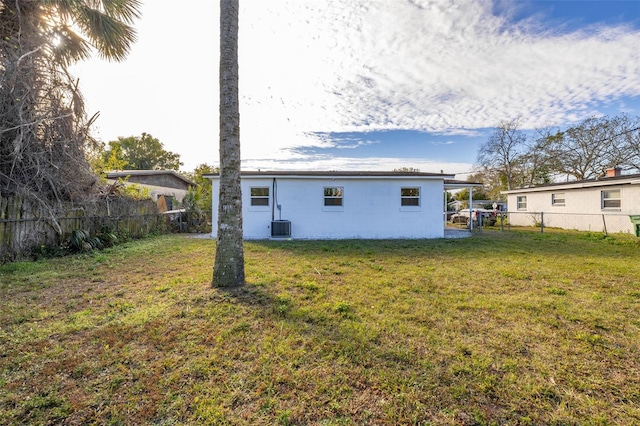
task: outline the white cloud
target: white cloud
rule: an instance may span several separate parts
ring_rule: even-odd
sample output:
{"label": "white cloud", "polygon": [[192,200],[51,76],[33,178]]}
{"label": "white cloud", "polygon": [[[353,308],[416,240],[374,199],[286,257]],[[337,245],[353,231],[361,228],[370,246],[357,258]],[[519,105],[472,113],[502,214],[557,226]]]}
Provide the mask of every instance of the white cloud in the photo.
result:
{"label": "white cloud", "polygon": [[466,172],[472,168],[472,164],[460,162],[439,162],[424,158],[416,158],[409,160],[405,158],[383,157],[356,158],[343,156],[339,157],[315,156],[311,163],[305,158],[281,160],[269,159],[251,159],[243,161],[243,168],[249,170],[267,170],[271,171],[294,170],[339,170],[368,171],[389,171],[406,167],[415,168],[424,172],[458,174],[457,179],[466,180]]}
{"label": "white cloud", "polygon": [[[594,114],[597,102],[609,102],[623,96],[640,96],[640,32],[620,27],[561,34],[540,31],[540,24],[533,20],[511,25],[505,18],[492,15],[492,2],[398,1],[346,1],[327,2],[291,0],[276,2],[276,10],[287,11],[286,15],[251,8],[253,13],[270,16],[260,22],[275,28],[266,37],[256,25],[256,32],[246,35],[247,46],[257,46],[264,52],[261,70],[262,77],[279,97],[271,102],[262,100],[269,108],[255,109],[255,115],[273,121],[286,115],[288,122],[277,125],[270,137],[274,147],[314,143],[301,137],[303,131],[359,131],[389,129],[410,129],[445,133],[492,126],[503,120],[521,117],[525,127],[531,128],[564,123]],[[247,93],[260,93],[255,88],[245,85]],[[268,123],[262,120],[261,133],[267,129]],[[286,24],[273,24],[286,16]],[[254,52],[248,49],[245,61]]]}
{"label": "white cloud", "polygon": [[[595,27],[568,34],[546,29],[535,16],[515,24],[510,20],[518,3],[470,0],[241,0],[240,35],[241,134],[243,158],[265,158],[269,161],[296,159],[301,155],[291,148],[299,146],[331,147],[333,143],[315,132],[336,132],[390,129],[409,129],[446,134],[476,134],[476,129],[490,127],[503,120],[520,117],[525,127],[532,128],[574,121],[599,112],[602,103],[610,104],[628,96],[640,96],[640,31],[622,27],[611,28]],[[147,131],[160,139],[167,148],[181,153],[187,169],[203,162],[217,163],[217,105],[218,11],[214,1],[183,0],[178,8],[171,1],[155,0],[145,3],[143,19],[139,25],[140,41],[125,64],[88,63],[79,67],[90,107],[104,111],[98,124],[103,140]],[[361,169],[362,160],[347,159],[343,166]]]}

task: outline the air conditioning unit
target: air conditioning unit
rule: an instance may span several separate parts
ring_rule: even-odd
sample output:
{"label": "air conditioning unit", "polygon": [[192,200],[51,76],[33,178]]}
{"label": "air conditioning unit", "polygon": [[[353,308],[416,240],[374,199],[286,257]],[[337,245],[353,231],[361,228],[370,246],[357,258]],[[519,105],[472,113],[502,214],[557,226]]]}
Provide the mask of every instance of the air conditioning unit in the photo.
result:
{"label": "air conditioning unit", "polygon": [[291,221],[287,220],[277,220],[271,222],[271,237],[281,238],[284,237],[291,237]]}

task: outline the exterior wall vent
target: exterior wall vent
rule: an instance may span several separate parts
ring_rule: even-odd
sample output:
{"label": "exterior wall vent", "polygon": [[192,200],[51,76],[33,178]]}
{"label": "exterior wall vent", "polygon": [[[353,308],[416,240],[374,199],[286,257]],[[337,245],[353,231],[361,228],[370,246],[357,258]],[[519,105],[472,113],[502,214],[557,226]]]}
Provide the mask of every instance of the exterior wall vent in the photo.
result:
{"label": "exterior wall vent", "polygon": [[279,238],[286,237],[291,237],[291,221],[287,220],[276,220],[271,222],[271,237]]}

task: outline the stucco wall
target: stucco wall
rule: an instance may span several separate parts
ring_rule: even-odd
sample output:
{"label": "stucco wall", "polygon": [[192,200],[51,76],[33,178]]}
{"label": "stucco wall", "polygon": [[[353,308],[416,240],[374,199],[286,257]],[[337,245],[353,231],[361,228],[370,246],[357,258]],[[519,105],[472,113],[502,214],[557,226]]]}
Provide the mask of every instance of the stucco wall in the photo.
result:
{"label": "stucco wall", "polygon": [[[444,236],[442,209],[444,189],[442,180],[371,178],[364,179],[344,178],[327,179],[319,178],[312,179],[278,178],[276,182],[277,202],[282,210],[274,209],[275,219],[291,220],[291,238],[304,239],[334,239],[357,238],[369,239],[378,238],[440,238]],[[245,239],[263,239],[271,237],[272,206],[274,189],[272,178],[243,178],[242,184],[243,198],[243,228]],[[344,187],[343,208],[324,207],[324,187]],[[401,207],[401,191],[402,187],[420,187],[420,207]],[[268,187],[270,191],[269,206],[251,206],[250,187]],[[217,223],[217,197],[213,196],[213,223]],[[219,179],[213,179],[212,193],[217,194],[219,190]],[[215,238],[217,230],[214,226],[212,233]]]}
{"label": "stucco wall", "polygon": [[[634,233],[634,228],[628,215],[640,215],[640,185],[632,184],[601,187],[566,189],[551,189],[539,192],[529,192],[517,194],[508,194],[509,222],[517,226],[530,226],[541,220],[540,212],[544,213],[544,226],[598,232],[606,230],[613,233]],[[601,209],[601,190],[620,190],[621,200],[621,207],[617,209]],[[552,205],[552,194],[564,193],[565,199],[565,206]],[[517,199],[518,195],[527,197],[527,210],[517,210]]]}

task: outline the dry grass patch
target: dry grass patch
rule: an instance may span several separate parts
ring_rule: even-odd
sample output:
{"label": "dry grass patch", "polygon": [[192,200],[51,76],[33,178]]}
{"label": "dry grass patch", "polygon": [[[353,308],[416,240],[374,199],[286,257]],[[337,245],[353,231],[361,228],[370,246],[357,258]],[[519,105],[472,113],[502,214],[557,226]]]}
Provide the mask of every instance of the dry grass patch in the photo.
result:
{"label": "dry grass patch", "polygon": [[540,234],[528,232],[485,233],[462,240],[401,241],[314,241],[246,242],[247,286],[236,291],[209,288],[215,241],[170,235],[134,242],[96,254],[0,266],[2,309],[0,315],[0,424],[327,424],[423,424],[446,425],[501,424],[632,424],[640,422],[640,272],[637,266],[640,244],[631,237],[562,232]]}

